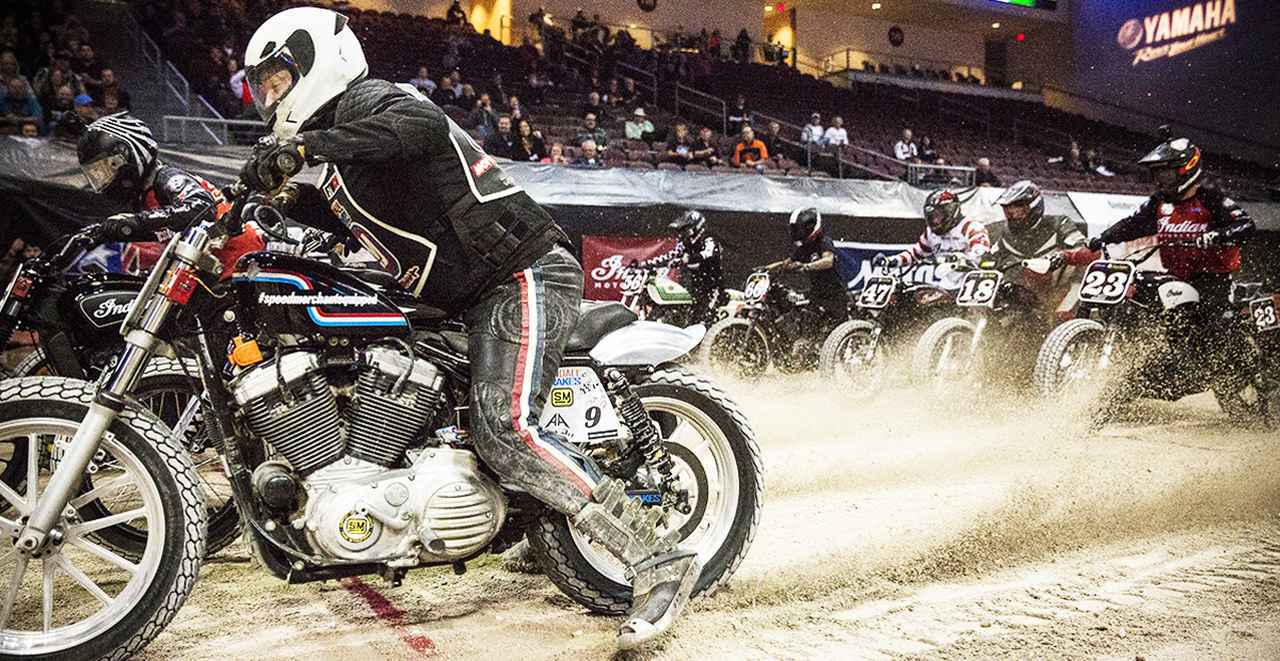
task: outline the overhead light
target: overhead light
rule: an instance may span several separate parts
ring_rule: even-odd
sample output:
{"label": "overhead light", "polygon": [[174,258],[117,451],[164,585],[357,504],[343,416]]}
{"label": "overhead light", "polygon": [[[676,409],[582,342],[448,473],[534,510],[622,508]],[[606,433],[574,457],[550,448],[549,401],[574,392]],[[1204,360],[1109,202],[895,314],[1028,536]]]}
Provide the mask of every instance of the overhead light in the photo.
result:
{"label": "overhead light", "polygon": [[999,22],[995,22],[990,26],[994,29],[998,29],[1002,26]]}
{"label": "overhead light", "polygon": [[635,24],[629,24],[628,27],[629,29],[633,29],[631,30],[637,29],[638,26]]}
{"label": "overhead light", "polygon": [[882,3],[878,2],[875,2],[871,4],[872,11],[873,10],[880,10],[882,7]]}
{"label": "overhead light", "polygon": [[772,5],[765,5],[763,10],[767,13],[768,12],[772,12],[774,8],[773,7]]}

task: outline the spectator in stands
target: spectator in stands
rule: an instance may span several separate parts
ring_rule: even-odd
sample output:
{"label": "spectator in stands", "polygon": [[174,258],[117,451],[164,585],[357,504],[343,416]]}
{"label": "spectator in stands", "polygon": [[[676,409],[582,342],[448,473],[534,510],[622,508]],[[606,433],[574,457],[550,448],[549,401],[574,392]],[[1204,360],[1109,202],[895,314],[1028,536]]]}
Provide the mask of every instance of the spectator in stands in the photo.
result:
{"label": "spectator in stands", "polygon": [[93,106],[92,98],[86,94],[82,94],[74,98],[74,111],[82,125],[86,126],[96,120],[99,116]]}
{"label": "spectator in stands", "polygon": [[410,80],[409,83],[429,98],[433,96],[437,88],[437,83],[429,78],[429,71],[427,65],[421,65],[418,69],[417,77]]}
{"label": "spectator in stands", "polygon": [[724,164],[718,143],[715,139],[711,128],[704,126],[700,128],[699,136],[693,144],[689,163],[699,164],[708,167],[714,167]]}
{"label": "spectator in stands", "polygon": [[69,84],[63,84],[58,89],[54,96],[47,99],[38,99],[45,113],[45,120],[46,126],[54,126],[65,114],[74,113],[74,99],[76,95]]}
{"label": "spectator in stands", "polygon": [[92,45],[83,42],[79,47],[75,60],[72,65],[72,71],[79,75],[86,88],[92,90],[101,84],[101,66],[97,60]]}
{"label": "spectator in stands", "polygon": [[586,100],[582,105],[580,109],[580,115],[584,116],[589,113],[594,114],[601,121],[606,121],[608,117],[599,92],[591,91],[588,95]]}
{"label": "spectator in stands", "polygon": [[246,78],[246,69],[240,65],[236,58],[229,58],[227,63],[228,85],[229,92],[234,102],[228,105],[235,108],[230,114],[238,116],[251,111],[253,106],[252,93]]}
{"label": "spectator in stands", "polygon": [[466,14],[461,5],[459,0],[454,0],[446,12],[446,23],[450,26],[458,27],[463,25],[466,21]]}
{"label": "spectator in stands", "polygon": [[572,164],[579,167],[598,168],[603,167],[603,162],[598,153],[598,145],[592,140],[589,139],[582,142],[580,148],[580,155],[574,160]]}
{"label": "spectator in stands", "polygon": [[106,115],[113,114],[126,109],[121,104],[119,97],[113,93],[108,93],[103,96],[97,105],[101,108],[101,114]]}
{"label": "spectator in stands", "polygon": [[30,89],[29,85],[24,77],[17,76],[9,79],[5,88],[5,95],[0,100],[0,133],[7,134],[15,134],[19,133],[22,122],[28,120],[35,121],[39,127],[43,127],[43,111],[37,99]]}
{"label": "spectator in stands", "polygon": [[713,30],[707,41],[706,53],[714,59],[719,60],[722,56],[722,39],[719,29]]}
{"label": "spectator in stands", "polygon": [[536,163],[541,162],[547,157],[547,150],[541,133],[533,130],[532,126],[527,119],[522,119],[517,122],[517,138],[514,148],[512,159],[517,161],[532,162]]}
{"label": "spectator in stands", "polygon": [[473,86],[469,84],[463,84],[461,90],[461,94],[458,95],[456,102],[462,108],[474,108],[478,105],[479,99]]}
{"label": "spectator in stands", "polygon": [[739,168],[745,167],[758,168],[763,168],[763,162],[769,158],[767,149],[762,141],[758,140],[750,126],[743,126],[740,139],[736,145],[731,161],[733,166]]}
{"label": "spectator in stands", "polygon": [[815,112],[811,114],[810,121],[804,128],[801,135],[801,142],[806,145],[810,145],[821,144],[826,131],[822,125],[820,113]]}
{"label": "spectator in stands", "polygon": [[625,78],[623,82],[622,88],[619,93],[619,97],[624,105],[630,104],[635,102],[638,96],[635,80],[631,78]]}
{"label": "spectator in stands", "polygon": [[457,106],[457,96],[453,91],[453,83],[450,76],[443,76],[440,81],[435,92],[430,99],[439,106]]}
{"label": "spectator in stands", "polygon": [[775,121],[770,121],[768,126],[767,133],[761,137],[761,141],[765,144],[767,150],[772,156],[777,157],[783,153],[784,149],[784,145],[781,133],[781,126],[779,122]]}
{"label": "spectator in stands", "polygon": [[894,146],[894,154],[896,159],[916,163],[920,162],[918,145],[913,141],[913,135],[911,129],[905,127],[902,132],[902,137]]}
{"label": "spectator in stands", "polygon": [[557,165],[566,165],[570,163],[564,155],[564,147],[562,143],[556,142],[551,145],[549,154],[542,160],[543,163]]}
{"label": "spectator in stands", "polygon": [[[37,75],[33,88],[42,106],[47,108],[52,103],[62,87],[69,87],[72,93],[72,97],[85,93],[85,89],[76,76],[69,71],[69,69],[56,65],[41,70]],[[66,108],[70,111],[70,105]]]}
{"label": "spectator in stands", "polygon": [[516,138],[512,131],[512,122],[510,116],[505,114],[497,118],[496,127],[486,138],[483,145],[485,152],[492,156],[509,159],[513,159],[516,151]]}
{"label": "spectator in stands", "polygon": [[940,167],[937,169],[929,169],[927,173],[922,176],[920,180],[920,185],[931,186],[946,186],[960,183],[952,177],[949,171],[941,168],[947,165],[945,159],[941,158],[937,158],[932,164]]}
{"label": "spectator in stands", "polygon": [[29,118],[22,120],[18,134],[22,137],[27,138],[38,138],[40,134],[40,125],[34,120]]}
{"label": "spectator in stands", "polygon": [[463,84],[460,70],[456,68],[451,68],[451,72],[449,75],[449,83],[448,87],[454,96],[455,100],[461,98],[465,90],[465,85]]}
{"label": "spectator in stands", "polygon": [[833,116],[832,121],[832,126],[827,128],[823,136],[823,145],[832,151],[838,151],[849,144],[847,131],[843,126],[843,120],[841,116]]}
{"label": "spectator in stands", "polygon": [[512,95],[508,97],[507,103],[508,113],[511,117],[513,122],[518,126],[520,121],[527,118],[524,108],[518,96]]}
{"label": "spectator in stands", "polygon": [[991,170],[990,160],[985,157],[977,159],[975,177],[975,185],[982,187],[1002,187],[1002,183],[998,176]]}
{"label": "spectator in stands", "polygon": [[919,156],[922,161],[928,163],[936,161],[939,157],[932,140],[930,136],[924,136],[919,145]]}
{"label": "spectator in stands", "polygon": [[[499,119],[492,105],[491,97],[487,94],[482,94],[474,103],[473,109],[468,118],[470,123],[479,133],[482,139],[486,140],[498,130],[499,124]],[[507,132],[509,136],[511,132],[510,123],[508,120]]]}
{"label": "spectator in stands", "polygon": [[496,103],[500,106],[506,106],[508,97],[505,89],[503,77],[501,73],[495,73],[490,80],[489,93]]}
{"label": "spectator in stands", "polygon": [[740,134],[743,127],[751,124],[751,112],[747,109],[745,98],[742,94],[738,94],[735,101],[735,105],[729,111],[727,119],[728,123],[727,129],[732,134]]}
{"label": "spectator in stands", "polygon": [[114,97],[121,109],[127,110],[131,109],[130,95],[122,86],[116,78],[113,69],[104,67],[101,71],[101,80],[96,92],[92,95],[99,106],[106,106],[104,99],[108,97]]}
{"label": "spectator in stands", "polygon": [[583,9],[579,7],[576,13],[571,20],[571,33],[574,41],[578,41],[581,34],[589,30],[592,26],[590,19],[587,18]]}
{"label": "spectator in stands", "polygon": [[674,133],[663,155],[663,160],[683,166],[691,162],[696,141],[688,131],[688,125],[684,122],[676,122]]}
{"label": "spectator in stands", "polygon": [[743,28],[738,35],[734,44],[731,49],[731,55],[734,60],[741,64],[746,64],[751,60],[752,42],[751,38],[747,30]]}
{"label": "spectator in stands", "polygon": [[5,50],[0,55],[0,85],[7,87],[9,81],[15,78],[19,78],[26,82],[28,81],[21,73],[16,53],[12,50]]}
{"label": "spectator in stands", "polygon": [[618,106],[622,105],[621,92],[620,84],[617,78],[610,78],[607,88],[602,95],[602,102],[609,106]]}
{"label": "spectator in stands", "polygon": [[606,149],[608,144],[607,136],[605,130],[598,125],[596,113],[588,112],[584,116],[582,129],[578,132],[576,140],[580,144],[588,141],[592,142],[593,150],[597,149],[602,150]]}
{"label": "spectator in stands", "polygon": [[637,107],[626,123],[624,129],[626,138],[630,140],[639,140],[648,142],[652,139],[654,131],[654,125],[647,119],[644,107]]}
{"label": "spectator in stands", "polygon": [[542,105],[545,101],[545,90],[551,86],[550,80],[540,67],[535,66],[529,73],[527,79],[527,95],[535,105]]}

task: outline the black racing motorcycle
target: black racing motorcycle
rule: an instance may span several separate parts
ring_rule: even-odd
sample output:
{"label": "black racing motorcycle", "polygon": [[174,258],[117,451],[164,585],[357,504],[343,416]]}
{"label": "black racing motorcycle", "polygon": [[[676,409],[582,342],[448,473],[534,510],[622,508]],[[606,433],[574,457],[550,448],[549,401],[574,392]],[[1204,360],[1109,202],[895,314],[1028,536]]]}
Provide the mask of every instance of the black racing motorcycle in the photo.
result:
{"label": "black racing motorcycle", "polygon": [[[123,657],[140,651],[167,625],[190,593],[204,557],[206,511],[193,464],[162,421],[132,398],[150,356],[166,345],[195,364],[204,392],[187,410],[201,409],[205,432],[220,451],[252,552],[269,572],[290,584],[376,574],[395,584],[413,568],[445,565],[463,573],[469,560],[505,549],[526,536],[541,567],[564,593],[593,612],[621,614],[630,606],[630,582],[621,564],[559,514],[499,480],[476,451],[468,433],[469,374],[466,328],[444,312],[417,302],[388,273],[353,274],[312,259],[267,252],[240,220],[248,211],[240,185],[226,191],[233,208],[217,219],[200,220],[170,241],[121,324],[124,350],[96,383],[60,377],[25,377],[0,383],[0,439],[28,447],[23,486],[0,485],[0,497],[11,510],[0,515],[0,603],[0,646],[7,656],[48,658]],[[704,331],[640,321],[621,304],[585,305],[541,419],[649,507],[661,509],[662,531],[674,531],[703,562],[694,593],[712,591],[735,573],[754,535],[762,505],[761,459],[749,424],[731,400],[712,384],[671,364],[698,344]],[[147,533],[141,556],[128,559],[96,542],[98,532],[126,522]],[[106,517],[84,510],[85,502],[120,493],[119,509]],[[44,464],[32,458],[46,442],[57,448],[57,461]],[[79,489],[94,462],[101,467],[89,492]]]}
{"label": "black racing motorcycle", "polygon": [[[5,346],[18,331],[33,331],[39,338],[38,346],[8,376],[58,375],[93,381],[110,367],[125,345],[119,330],[145,281],[140,276],[101,272],[75,274],[66,272],[85,251],[101,243],[99,227],[93,225],[67,236],[49,252],[20,263],[0,302],[0,347]],[[200,389],[194,363],[181,364],[172,353],[151,357],[132,395],[171,428],[191,455],[208,501],[208,552],[213,555],[239,537],[239,516],[219,464],[217,453],[201,430],[199,415],[183,420],[181,416]],[[140,555],[147,534],[126,522],[97,532],[99,541],[131,557]],[[17,489],[25,478],[27,445],[0,441],[0,482]],[[101,514],[111,511],[109,499],[94,501]],[[42,447],[43,461],[49,461],[53,447]],[[93,481],[91,476],[80,489],[91,490]],[[92,476],[102,467],[95,463],[88,468]]]}
{"label": "black racing motorcycle", "polygon": [[[928,327],[919,339],[912,356],[911,373],[915,382],[937,390],[964,388],[976,389],[990,383],[1021,383],[1030,378],[1032,366],[1041,340],[1050,328],[1041,310],[1039,296],[1030,288],[1005,276],[994,261],[987,260],[974,265],[962,263],[953,268],[965,274],[954,297],[955,314],[941,318]],[[1021,267],[1047,273],[1048,259],[1022,261]]]}
{"label": "black racing motorcycle", "polygon": [[819,370],[834,383],[839,391],[856,398],[864,398],[874,394],[883,382],[890,356],[894,349],[909,341],[912,345],[921,332],[952,309],[953,292],[934,284],[916,281],[914,275],[938,263],[930,259],[903,269],[886,267],[867,277],[855,301],[854,318],[840,324],[828,336],[820,349]]}
{"label": "black racing motorcycle", "polygon": [[804,294],[782,284],[775,276],[775,271],[762,266],[749,276],[744,287],[742,304],[736,315],[720,320],[709,328],[702,344],[702,358],[712,367],[733,373],[742,378],[751,379],[761,377],[771,365],[786,373],[795,373],[815,369],[818,365],[818,355],[823,341],[838,323],[822,313]]}
{"label": "black racing motorcycle", "polygon": [[[1272,425],[1280,423],[1280,322],[1275,314],[1280,295],[1265,292],[1261,282],[1235,283],[1230,294],[1231,309],[1218,313],[1207,310],[1194,286],[1162,271],[1138,269],[1161,245],[1141,249],[1122,259],[1100,259],[1090,264],[1083,278],[1076,318],[1057,327],[1044,341],[1035,364],[1034,378],[1037,390],[1045,397],[1061,396],[1100,383],[1095,423],[1106,422],[1125,404],[1140,397],[1173,401],[1199,392],[1213,392],[1223,411],[1239,422],[1262,420]],[[1217,361],[1208,355],[1206,335],[1220,344]],[[1195,246],[1186,242],[1165,242],[1163,246]]]}

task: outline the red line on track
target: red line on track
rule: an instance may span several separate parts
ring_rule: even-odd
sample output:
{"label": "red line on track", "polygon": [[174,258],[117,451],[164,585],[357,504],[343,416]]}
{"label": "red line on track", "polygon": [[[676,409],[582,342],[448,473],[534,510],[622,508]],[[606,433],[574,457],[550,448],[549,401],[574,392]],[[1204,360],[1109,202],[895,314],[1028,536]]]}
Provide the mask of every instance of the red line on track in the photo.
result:
{"label": "red line on track", "polygon": [[434,656],[438,653],[434,642],[428,637],[411,632],[404,622],[405,612],[397,607],[381,593],[357,577],[341,580],[341,585],[347,590],[363,599],[378,619],[392,629],[407,646],[423,656]]}

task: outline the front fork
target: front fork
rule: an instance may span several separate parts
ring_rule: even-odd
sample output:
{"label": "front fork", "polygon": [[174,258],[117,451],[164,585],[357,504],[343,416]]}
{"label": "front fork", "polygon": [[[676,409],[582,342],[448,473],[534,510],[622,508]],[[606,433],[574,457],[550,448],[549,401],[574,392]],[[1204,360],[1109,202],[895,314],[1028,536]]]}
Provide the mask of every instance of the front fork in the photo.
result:
{"label": "front fork", "polygon": [[[114,368],[103,377],[96,395],[75,434],[67,444],[44,490],[15,543],[17,551],[28,556],[38,553],[50,540],[50,536],[82,481],[82,477],[97,452],[103,435],[128,403],[127,398],[157,345],[157,335],[176,303],[158,290],[173,265],[192,267],[208,241],[208,236],[199,230],[191,230],[181,239],[177,238],[155,266],[151,277],[139,294],[139,303],[146,302],[139,317],[129,316],[122,329],[125,334],[125,348]],[[37,489],[38,485],[30,484],[27,489]]]}

